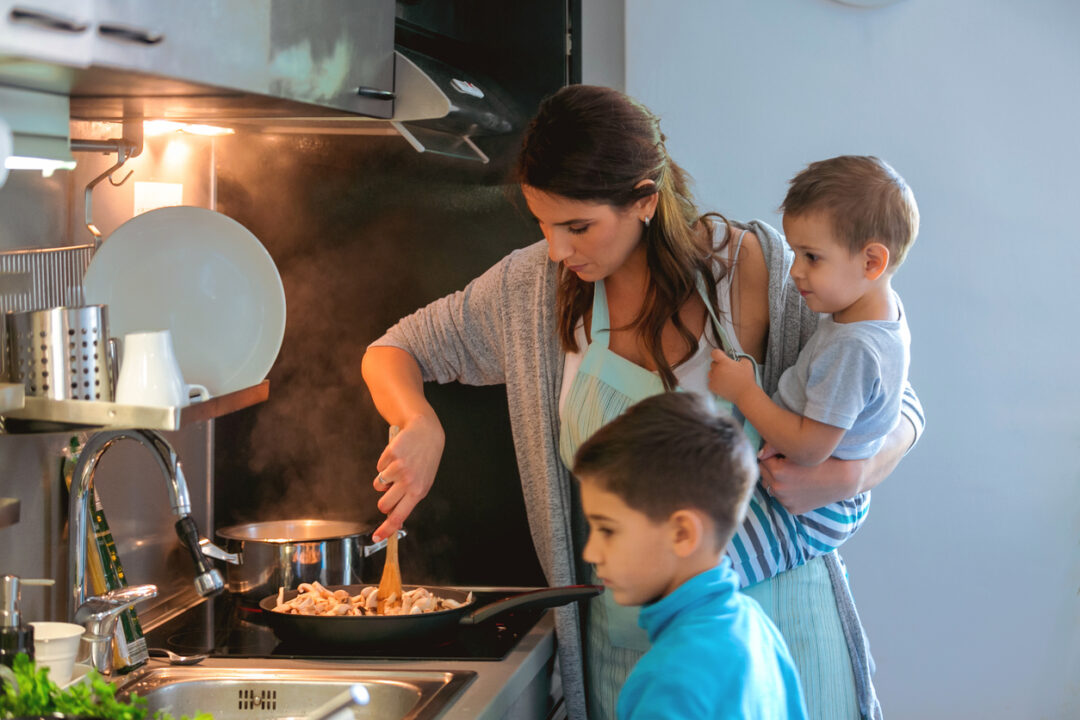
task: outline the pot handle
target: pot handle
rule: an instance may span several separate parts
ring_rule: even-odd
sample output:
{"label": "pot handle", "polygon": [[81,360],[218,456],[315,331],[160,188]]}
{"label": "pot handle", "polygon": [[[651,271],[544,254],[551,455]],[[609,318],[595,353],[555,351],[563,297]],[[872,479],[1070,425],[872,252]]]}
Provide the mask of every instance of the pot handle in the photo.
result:
{"label": "pot handle", "polygon": [[[384,538],[383,540],[369,545],[362,546],[362,552],[364,558],[369,557],[373,554],[384,549],[387,543],[387,539]],[[406,537],[407,537],[407,531],[403,528],[398,531],[397,537],[400,539]]]}
{"label": "pot handle", "polygon": [[571,602],[589,599],[603,592],[604,585],[575,585],[545,588],[511,596],[484,606],[464,615],[458,622],[462,625],[472,625],[481,623],[503,612],[513,609],[535,607],[549,608],[565,605]]}

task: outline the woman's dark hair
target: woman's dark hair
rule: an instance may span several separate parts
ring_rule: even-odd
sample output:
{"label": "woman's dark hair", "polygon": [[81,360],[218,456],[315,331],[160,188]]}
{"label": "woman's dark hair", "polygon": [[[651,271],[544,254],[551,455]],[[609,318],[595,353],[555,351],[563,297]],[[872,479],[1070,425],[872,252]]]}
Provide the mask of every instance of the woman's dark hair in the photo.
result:
{"label": "woman's dark hair", "polygon": [[[576,200],[603,203],[622,209],[656,192],[659,196],[655,216],[643,232],[649,275],[648,290],[638,317],[627,328],[637,328],[667,390],[673,389],[677,383],[672,367],[662,353],[661,332],[670,319],[690,350],[673,365],[686,361],[698,348],[697,339],[682,322],[677,312],[696,290],[697,277],[705,279],[711,305],[718,311],[715,287],[718,280],[711,268],[713,257],[726,246],[732,230],[718,213],[700,214],[692,198],[688,175],[668,156],[658,118],[645,107],[621,92],[600,86],[571,85],[546,98],[527,128],[517,166],[517,182],[544,192]],[[592,305],[594,283],[582,281],[573,272],[561,267],[557,296],[558,330],[563,349],[574,353],[579,350],[574,335],[576,325]],[[713,219],[724,221],[728,229],[723,243],[713,250],[711,227]],[[726,263],[720,262],[720,276],[727,272]]]}
{"label": "woman's dark hair", "polygon": [[663,521],[679,509],[692,508],[704,512],[714,521],[720,546],[726,546],[745,517],[750,495],[758,476],[758,468],[753,448],[738,424],[727,415],[717,415],[700,396],[689,392],[664,392],[640,401],[597,431],[579,447],[574,459],[573,472],[577,477],[617,496],[630,507],[644,514],[655,522]]}

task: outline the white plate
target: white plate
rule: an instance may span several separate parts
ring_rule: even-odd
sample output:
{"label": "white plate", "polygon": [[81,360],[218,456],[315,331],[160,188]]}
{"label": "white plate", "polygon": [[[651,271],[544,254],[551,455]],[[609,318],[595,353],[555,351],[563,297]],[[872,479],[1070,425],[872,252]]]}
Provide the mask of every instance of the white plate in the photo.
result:
{"label": "white plate", "polygon": [[182,206],[156,209],[130,219],[115,230],[96,252],[83,279],[86,303],[108,305],[109,334],[122,339],[126,333],[170,329],[176,356],[186,382],[204,385],[215,396],[256,385],[264,379],[280,351],[286,320],[285,296],[279,273],[269,253],[249,230],[225,215],[198,207]]}

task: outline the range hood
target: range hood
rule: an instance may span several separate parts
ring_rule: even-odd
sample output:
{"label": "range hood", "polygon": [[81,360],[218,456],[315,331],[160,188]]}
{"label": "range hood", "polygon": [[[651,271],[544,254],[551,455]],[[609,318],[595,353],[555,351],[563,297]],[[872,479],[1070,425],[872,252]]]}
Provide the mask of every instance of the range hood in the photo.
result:
{"label": "range hood", "polygon": [[507,94],[492,79],[455,68],[424,54],[399,46],[394,51],[395,91],[392,117],[384,119],[351,115],[302,113],[269,117],[237,117],[232,124],[274,133],[377,134],[395,132],[403,137],[419,152],[425,152],[487,163],[488,157],[474,142],[474,138],[511,133],[522,128],[523,117]]}

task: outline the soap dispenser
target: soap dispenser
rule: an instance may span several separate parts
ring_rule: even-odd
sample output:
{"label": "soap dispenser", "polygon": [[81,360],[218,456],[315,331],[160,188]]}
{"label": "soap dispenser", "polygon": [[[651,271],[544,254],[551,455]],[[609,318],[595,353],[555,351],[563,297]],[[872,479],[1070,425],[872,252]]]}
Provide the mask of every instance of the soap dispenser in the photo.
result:
{"label": "soap dispenser", "polygon": [[2,575],[0,579],[0,663],[10,667],[18,653],[25,652],[32,660],[34,656],[34,646],[33,627],[28,624],[23,624],[19,608],[21,585],[53,585],[53,580],[25,580],[13,575]]}

